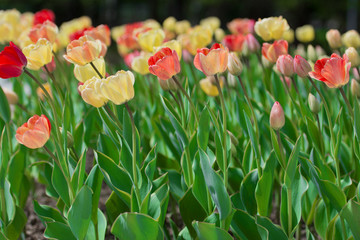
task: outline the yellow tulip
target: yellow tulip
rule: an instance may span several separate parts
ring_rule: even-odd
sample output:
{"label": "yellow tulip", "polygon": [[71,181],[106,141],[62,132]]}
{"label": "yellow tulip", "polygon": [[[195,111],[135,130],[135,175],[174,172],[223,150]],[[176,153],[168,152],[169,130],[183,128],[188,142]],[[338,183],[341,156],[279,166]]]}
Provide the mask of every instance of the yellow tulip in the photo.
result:
{"label": "yellow tulip", "polygon": [[[41,89],[43,88],[38,87],[36,91],[38,97],[42,100],[44,100],[45,96],[45,94],[43,90]],[[50,84],[49,83],[45,83],[44,85],[43,83],[43,86],[50,96],[51,98],[53,97]]]}
{"label": "yellow tulip", "polygon": [[138,56],[134,57],[133,61],[132,59],[131,67],[134,71],[142,75],[145,75],[150,73],[149,70],[148,60],[151,56],[153,54],[146,52],[140,52],[142,53]]}
{"label": "yellow tulip", "polygon": [[275,40],[279,39],[283,36],[284,32],[288,30],[289,26],[286,19],[285,19],[281,16],[279,17],[272,17],[261,19],[258,20],[255,24],[254,28],[256,33],[265,41],[267,41],[275,39]]}
{"label": "yellow tulip", "polygon": [[70,21],[66,22],[63,23],[60,27],[59,35],[58,36],[60,44],[60,47],[65,47],[69,44],[70,40],[69,36],[73,33],[84,28],[92,26],[92,23],[90,18],[86,16],[82,16],[82,17],[74,19]]}
{"label": "yellow tulip", "polygon": [[[94,77],[99,77],[99,76],[90,63],[83,66],[75,64],[74,70],[74,74],[76,79],[81,82],[85,82],[90,79]],[[106,73],[105,63],[104,58],[98,58],[94,60],[93,63],[102,76],[104,77]]]}
{"label": "yellow tulip", "polygon": [[295,32],[297,40],[299,40],[301,42],[305,43],[313,41],[315,37],[315,31],[312,25],[303,25],[305,26],[298,27]]}
{"label": "yellow tulip", "polygon": [[342,45],[340,32],[336,29],[330,29],[326,34],[326,38],[329,44],[330,48],[335,49],[340,48]]}
{"label": "yellow tulip", "polygon": [[176,40],[172,40],[170,41],[164,42],[162,45],[154,49],[154,52],[158,52],[161,49],[167,47],[171,49],[171,50],[175,50],[177,52],[179,59],[180,60],[182,56],[182,48],[180,42]]}
{"label": "yellow tulip", "polygon": [[125,33],[125,25],[120,25],[122,26],[118,26],[111,28],[111,37],[112,37],[114,41],[118,41],[116,40]]}
{"label": "yellow tulip", "polygon": [[200,23],[201,26],[209,26],[213,31],[219,28],[221,24],[220,18],[212,16],[214,17],[209,17],[201,20]]}
{"label": "yellow tulip", "polygon": [[83,85],[79,85],[78,89],[81,95],[81,96],[85,102],[97,108],[101,107],[108,101],[107,98],[102,95],[99,91],[99,85],[104,81],[96,77],[93,77],[85,82]]}
{"label": "yellow tulip", "polygon": [[288,30],[283,33],[282,39],[286,40],[289,44],[290,43],[294,42],[295,34],[294,35],[294,30],[290,28]]}
{"label": "yellow tulip", "polygon": [[[215,97],[219,95],[219,92],[216,86],[215,81],[216,81],[214,76],[207,76],[207,77],[201,80],[200,81],[200,86],[203,91],[209,96]],[[224,78],[222,75],[219,80],[220,82],[220,86],[222,89],[224,82]]]}
{"label": "yellow tulip", "polygon": [[360,57],[356,49],[352,47],[351,47],[347,49],[346,49],[345,53],[348,57],[349,59],[350,64],[351,62],[351,67],[356,67],[360,65]]}
{"label": "yellow tulip", "polygon": [[350,30],[348,31],[342,35],[342,40],[343,44],[347,47],[352,47],[356,48],[360,47],[360,37],[359,33],[355,30]]}
{"label": "yellow tulip", "polygon": [[175,23],[175,31],[177,35],[182,34],[187,32],[191,27],[191,25],[189,21],[187,20],[181,20],[183,21],[179,21]]}
{"label": "yellow tulip", "polygon": [[208,27],[204,27],[199,25],[195,27],[188,33],[186,38],[184,39],[187,40],[183,42],[183,47],[187,50],[193,55],[197,54],[197,49],[206,47],[208,45],[212,42],[212,34],[213,36],[212,30]]}
{"label": "yellow tulip", "polygon": [[27,59],[28,63],[26,67],[32,70],[38,70],[45,65],[51,62],[52,60],[52,45],[47,39],[41,38],[35,43],[37,44],[31,44],[27,46],[22,50]]}
{"label": "yellow tulip", "polygon": [[5,22],[0,22],[0,44],[4,44],[13,40],[14,38],[14,30],[10,24]]}
{"label": "yellow tulip", "polygon": [[151,30],[144,32],[140,33],[138,36],[138,42],[141,48],[146,51],[151,52],[153,51],[154,47],[156,47],[160,46],[163,42],[165,38],[165,34],[163,30],[159,29],[151,29]]}
{"label": "yellow tulip", "polygon": [[215,29],[214,33],[216,42],[221,42],[223,39],[225,35],[225,31],[221,28],[216,28],[218,29]]}
{"label": "yellow tulip", "polygon": [[164,30],[171,31],[169,32],[173,32],[175,31],[176,19],[174,17],[170,16],[171,17],[166,18],[163,23],[163,26]]}
{"label": "yellow tulip", "polygon": [[99,90],[103,96],[114,103],[114,104],[119,105],[124,103],[130,100],[134,97],[134,90],[133,85],[135,81],[135,80],[134,76],[132,72],[128,71],[120,70],[122,71],[118,71],[115,75],[110,76],[107,78],[102,80],[101,84],[99,86]]}
{"label": "yellow tulip", "polygon": [[17,39],[21,32],[20,21],[20,19],[21,15],[19,11],[15,9],[9,9],[11,10],[0,11],[0,42],[4,43],[5,42],[13,41],[17,44],[18,44]]}
{"label": "yellow tulip", "polygon": [[147,28],[156,29],[160,29],[161,27],[160,23],[153,19],[147,19],[149,20],[145,20],[143,23],[143,27]]}

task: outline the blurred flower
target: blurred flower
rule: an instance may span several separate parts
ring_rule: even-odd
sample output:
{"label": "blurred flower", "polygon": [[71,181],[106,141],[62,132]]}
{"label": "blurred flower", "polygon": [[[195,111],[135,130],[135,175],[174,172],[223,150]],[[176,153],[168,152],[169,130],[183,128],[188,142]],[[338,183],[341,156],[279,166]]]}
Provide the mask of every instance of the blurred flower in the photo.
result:
{"label": "blurred flower", "polygon": [[153,51],[154,47],[157,47],[161,45],[165,37],[165,34],[163,30],[159,29],[153,29],[146,31],[139,34],[138,37],[138,42],[141,48],[146,51],[151,52]]}
{"label": "blurred flower", "polygon": [[57,37],[58,31],[58,27],[52,22],[48,20],[47,19],[44,23],[35,25],[30,31],[28,35],[32,42],[35,43],[39,40],[37,39],[43,38],[47,39],[49,42],[54,43]]}
{"label": "blurred flower", "polygon": [[320,111],[320,103],[313,94],[309,93],[308,97],[308,101],[309,107],[312,113],[313,112],[314,114],[318,114]]}
{"label": "blurred flower", "polygon": [[359,72],[358,72],[357,68],[352,68],[353,72],[353,75],[356,80],[360,80]]}
{"label": "blurred flower", "polygon": [[216,30],[215,28],[214,34],[216,42],[221,42],[223,39],[225,35],[225,31],[221,28],[217,28]]}
{"label": "blurred flower", "polygon": [[269,68],[273,66],[273,63],[266,59],[266,58],[263,54],[261,60],[263,65],[264,65],[265,68]]}
{"label": "blurred flower", "polygon": [[348,83],[349,79],[349,71],[352,63],[348,63],[348,58],[345,53],[342,58],[336,54],[332,54],[330,58],[324,58],[316,61],[313,71],[309,73],[310,77],[323,82],[330,88],[338,88]]}
{"label": "blurred flower", "polygon": [[127,67],[131,69],[131,65],[134,58],[140,55],[140,52],[139,51],[136,51],[129,53],[123,56],[124,61],[127,66]]}
{"label": "blurred flower", "polygon": [[275,102],[273,106],[272,107],[270,114],[270,126],[276,131],[280,130],[285,124],[285,117],[283,109],[279,102]]}
{"label": "blurred flower", "polygon": [[[90,79],[94,77],[100,77],[95,70],[91,65],[90,63],[87,64],[82,66],[80,65],[75,64],[74,71],[74,75],[77,80],[81,82],[85,82]],[[94,64],[96,68],[102,76],[105,76],[106,72],[105,63],[105,61],[103,57],[95,59],[92,63]]]}
{"label": "blurred flower", "polygon": [[343,44],[347,47],[352,47],[356,48],[360,47],[360,37],[359,33],[355,30],[350,30],[348,31],[342,35],[342,40]]}
{"label": "blurred flower", "polygon": [[243,66],[238,56],[234,52],[230,52],[228,56],[228,70],[231,74],[235,76],[239,76],[241,73],[243,69]]}
{"label": "blurred flower", "polygon": [[197,50],[197,53],[194,59],[194,64],[197,69],[201,71],[207,76],[209,76],[226,71],[228,62],[228,56],[229,52],[228,48],[225,47],[218,43],[215,43],[210,49],[206,48],[202,48]]}
{"label": "blurred flower", "polygon": [[291,87],[291,79],[288,77],[284,76],[280,76],[280,80],[284,83],[285,83],[290,90]]}
{"label": "blurred flower", "polygon": [[288,45],[287,41],[283,40],[275,40],[273,44],[265,43],[263,43],[262,50],[262,54],[268,61],[272,63],[276,63],[277,60],[280,55],[283,55],[288,53]]}
{"label": "blurred flower", "polygon": [[21,15],[19,11],[15,9],[12,9],[8,10],[0,10],[0,44],[3,44],[12,41],[18,44],[17,39],[18,37],[21,33],[23,29],[21,28],[20,21]]}
{"label": "blurred flower", "polygon": [[[50,63],[49,61],[49,63],[45,65],[48,71],[50,72],[54,72],[54,71],[56,68],[56,64],[54,56],[52,56],[52,59]],[[46,71],[46,69],[43,70]]]}
{"label": "blurred flower", "polygon": [[97,108],[101,107],[109,100],[101,94],[99,90],[99,88],[102,82],[102,80],[97,77],[93,77],[85,82],[84,84],[80,85],[78,85],[78,89],[80,93],[81,96],[85,102]]}
{"label": "blurred flower", "polygon": [[315,36],[315,31],[312,25],[303,25],[305,26],[298,27],[295,32],[297,40],[304,43],[310,42],[314,40]]}
{"label": "blurred flower", "polygon": [[260,48],[260,45],[256,38],[251,34],[247,34],[245,37],[245,43],[244,41],[245,47],[249,52],[253,53],[257,52]]}
{"label": "blurred flower", "polygon": [[177,35],[182,34],[187,32],[191,27],[191,25],[189,21],[187,20],[183,20],[181,21],[177,21],[175,24],[175,31]]}
{"label": "blurred flower", "polygon": [[115,75],[112,75],[102,80],[100,85],[98,86],[101,93],[101,94],[109,100],[113,102],[114,104],[119,105],[129,101],[130,100],[134,97],[134,89],[133,87],[135,80],[134,76],[132,72],[128,71],[120,70],[122,71],[118,71]]}
{"label": "blurred flower", "polygon": [[294,41],[295,36],[294,31],[294,30],[290,28],[286,31],[284,31],[283,36],[280,38],[285,40],[289,43],[293,43]]}
{"label": "blurred flower", "polygon": [[90,36],[92,38],[96,40],[98,39],[99,40],[107,46],[110,46],[111,42],[110,34],[110,30],[108,26],[103,24],[101,24],[95,28],[91,28],[84,31],[84,35]]}
{"label": "blurred flower", "polygon": [[227,26],[231,33],[236,34],[242,34],[253,33],[254,30],[255,20],[251,19],[243,18],[245,19],[238,18],[233,20],[227,24]]}
{"label": "blurred flower", "polygon": [[91,25],[90,27],[86,27],[82,29],[78,30],[74,32],[69,35],[70,41],[78,40],[80,37],[84,36],[86,30],[87,31],[93,29],[93,28]]}
{"label": "blurred flower", "polygon": [[231,87],[236,87],[237,83],[237,81],[236,77],[229,72],[228,71],[227,78],[227,84]]}
{"label": "blurred flower", "polygon": [[346,54],[348,58],[350,63],[351,63],[351,67],[356,67],[360,65],[360,57],[356,49],[352,47],[348,47],[350,48],[346,49],[345,54]]}
{"label": "blurred flower", "polygon": [[143,26],[146,28],[157,29],[161,29],[161,24],[157,21],[153,19],[148,19],[143,22]]}
{"label": "blurred flower", "polygon": [[209,26],[213,31],[218,28],[220,27],[221,23],[220,19],[218,17],[212,16],[213,17],[208,17],[204,19],[201,20],[200,23],[201,26]]}
{"label": "blurred flower", "polygon": [[301,57],[306,58],[307,52],[306,54],[305,48],[303,44],[298,44],[296,49],[295,50],[294,54],[296,55],[300,55]]}
{"label": "blurred flower", "polygon": [[88,36],[84,36],[76,40],[73,41],[68,45],[66,50],[67,54],[63,56],[67,61],[73,63],[73,64],[77,64],[82,66],[93,61],[97,58],[103,57],[102,52],[102,48],[103,48],[102,44],[100,40],[94,40]]}
{"label": "blurred flower", "polygon": [[239,34],[235,35],[226,35],[223,39],[222,44],[227,47],[228,47],[230,51],[239,52],[241,52],[245,38],[243,35]]}
{"label": "blurred flower", "polygon": [[351,84],[351,91],[353,96],[357,98],[360,98],[360,86],[358,82],[354,79],[352,79]]}
{"label": "blurred flower", "polygon": [[136,38],[133,34],[134,33],[125,33],[117,39],[117,48],[120,55],[125,55],[132,50],[138,49],[140,48]]}
{"label": "blurred flower", "polygon": [[23,52],[26,57],[28,62],[27,67],[28,68],[32,70],[38,70],[45,65],[51,62],[52,60],[52,45],[48,40],[44,38],[40,38],[36,43],[37,44],[33,44],[29,45],[23,49]]}
{"label": "blurred flower", "polygon": [[171,31],[169,32],[174,32],[175,30],[176,20],[177,19],[172,16],[171,16],[167,18],[166,18],[163,23],[163,26],[164,30]]}
{"label": "blurred flower", "polygon": [[50,137],[51,126],[50,122],[46,116],[45,115],[37,116],[39,115],[35,115],[32,117],[25,123],[17,129],[15,137],[19,143],[24,145],[29,148],[34,149],[43,147],[49,139]]}
{"label": "blurred flower", "polygon": [[131,65],[131,69],[132,69],[136,72],[142,75],[145,75],[150,73],[149,68],[148,61],[151,56],[151,53],[146,52],[142,51],[139,56],[135,56],[132,61]]}
{"label": "blurred flower", "polygon": [[182,56],[182,48],[180,42],[176,40],[171,40],[166,42],[165,42],[160,46],[154,49],[154,52],[156,52],[160,50],[162,48],[168,47],[169,48],[172,50],[175,50],[178,55],[179,59],[180,60]]}
{"label": "blurred flower", "polygon": [[150,73],[157,76],[158,78],[162,80],[166,80],[170,78],[180,72],[181,69],[178,56],[175,50],[171,50],[170,48],[162,48],[161,50],[155,53],[155,55],[151,56],[148,61],[149,69]]}
{"label": "blurred flower", "polygon": [[160,80],[159,83],[161,87],[164,91],[176,91],[178,90],[178,86],[172,78],[170,78],[166,80]]}
{"label": "blurred flower", "polygon": [[340,48],[342,45],[340,32],[336,29],[330,29],[326,34],[326,39],[330,47],[330,48],[335,49]]}
{"label": "blurred flower", "polygon": [[278,71],[283,75],[287,77],[291,77],[294,73],[294,61],[291,55],[287,54],[279,56],[276,62],[276,66]]}
{"label": "blurred flower", "polygon": [[60,27],[59,35],[58,35],[60,46],[61,47],[66,47],[69,43],[71,41],[70,39],[70,35],[75,32],[79,30],[83,30],[85,28],[91,27],[92,23],[90,18],[86,16],[82,16],[84,17],[77,18],[67,22],[62,23]]}
{"label": "blurred flower", "polygon": [[296,74],[302,78],[303,78],[307,77],[312,69],[310,65],[304,58],[299,55],[296,55],[294,59],[294,70]]}
{"label": "blurred flower", "polygon": [[6,97],[9,104],[12,105],[17,104],[18,102],[18,95],[13,91],[4,87],[2,87],[2,89]]}
{"label": "blurred flower", "polygon": [[[216,81],[214,76],[207,76],[207,77],[201,80],[200,81],[199,83],[201,88],[205,93],[206,95],[210,96],[215,97],[219,95],[219,92],[216,85]],[[219,79],[221,89],[223,86],[224,82],[224,78],[222,75]]]}
{"label": "blurred flower", "polygon": [[255,31],[264,41],[268,41],[274,39],[276,40],[281,38],[283,36],[284,32],[288,30],[289,28],[287,21],[280,16],[281,17],[272,17],[261,19],[260,19],[256,22],[254,27]]}
{"label": "blurred flower", "polygon": [[52,22],[56,21],[55,20],[55,16],[54,12],[48,9],[42,9],[34,14],[34,19],[33,23],[34,25],[41,24],[48,20]]}
{"label": "blurred flower", "polygon": [[[38,87],[36,90],[37,96],[42,100],[44,100],[45,96],[46,96],[43,90],[41,89],[43,88]],[[44,83],[43,86],[50,96],[51,98],[53,97],[50,84],[48,83]]]}
{"label": "blurred flower", "polygon": [[21,75],[25,66],[27,65],[27,60],[25,56],[22,52],[16,45],[11,42],[10,41],[10,46],[6,46],[0,53],[0,78],[4,78],[5,79],[13,77],[17,77]]}
{"label": "blurred flower", "polygon": [[316,51],[313,45],[309,44],[307,48],[307,57],[310,61],[315,62],[318,58],[317,53],[316,55]]}

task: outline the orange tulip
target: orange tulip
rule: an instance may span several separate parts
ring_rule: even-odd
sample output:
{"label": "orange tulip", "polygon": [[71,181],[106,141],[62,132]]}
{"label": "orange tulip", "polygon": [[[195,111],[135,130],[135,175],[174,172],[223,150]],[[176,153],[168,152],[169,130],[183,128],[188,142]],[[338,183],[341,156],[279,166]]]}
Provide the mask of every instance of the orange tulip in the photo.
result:
{"label": "orange tulip", "polygon": [[280,55],[284,55],[288,53],[288,44],[286,40],[278,40],[271,44],[267,43],[263,43],[262,50],[262,54],[266,59],[272,63],[276,63],[277,60]]}
{"label": "orange tulip", "polygon": [[343,55],[343,58],[336,54],[332,54],[330,58],[324,58],[316,61],[313,71],[309,73],[310,77],[323,82],[330,88],[339,88],[344,85],[348,83],[349,79],[349,72],[352,64],[348,62],[348,58],[346,54]]}
{"label": "orange tulip", "polygon": [[49,42],[54,43],[56,40],[58,32],[58,27],[52,22],[48,20],[44,22],[45,23],[35,25],[30,31],[28,35],[32,42],[35,43],[39,40],[37,39],[43,38],[47,39]]}
{"label": "orange tulip", "polygon": [[94,28],[84,31],[84,35],[87,35],[93,38],[93,39],[97,39],[99,40],[108,46],[111,44],[110,31],[109,27],[107,25],[101,24],[103,25],[100,25],[95,28]]}
{"label": "orange tulip", "polygon": [[46,116],[44,115],[39,116],[37,115],[32,116],[27,122],[17,129],[15,137],[19,143],[24,145],[29,148],[34,149],[38,148],[43,147],[50,137],[51,126],[50,122]]}
{"label": "orange tulip", "polygon": [[180,72],[180,65],[178,56],[176,51],[171,49],[167,47],[161,49],[152,56],[150,57],[148,61],[149,69],[150,73],[157,76],[159,79],[164,80],[170,79],[173,76]]}
{"label": "orange tulip", "polygon": [[210,49],[206,48],[202,48],[197,50],[197,53],[194,59],[194,64],[197,69],[201,71],[207,76],[209,76],[226,71],[227,68],[229,51],[228,48],[225,47],[218,43],[215,43]]}

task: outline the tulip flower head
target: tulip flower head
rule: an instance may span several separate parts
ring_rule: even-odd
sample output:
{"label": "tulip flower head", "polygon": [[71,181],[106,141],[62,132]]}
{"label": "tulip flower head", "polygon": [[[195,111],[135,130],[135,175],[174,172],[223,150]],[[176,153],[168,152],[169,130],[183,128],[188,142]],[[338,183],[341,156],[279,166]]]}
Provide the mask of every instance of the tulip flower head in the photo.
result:
{"label": "tulip flower head", "polygon": [[4,79],[13,77],[17,77],[21,75],[25,66],[27,65],[27,60],[25,56],[22,52],[14,43],[10,42],[10,46],[6,46],[3,51],[0,52],[0,78],[4,78]]}
{"label": "tulip flower head", "polygon": [[245,38],[243,35],[239,34],[235,35],[228,35],[223,38],[222,42],[224,46],[228,47],[230,51],[239,52],[241,52],[245,39]]}
{"label": "tulip flower head", "polygon": [[197,50],[197,53],[194,59],[194,64],[197,69],[201,71],[207,76],[215,75],[215,74],[223,72],[227,69],[229,50],[225,47],[218,43],[215,43],[210,49],[206,48],[202,48]]}
{"label": "tulip flower head", "polygon": [[35,25],[30,31],[28,35],[32,42],[35,43],[39,40],[37,39],[43,38],[47,39],[49,42],[54,43],[57,37],[57,35],[59,31],[57,26],[52,22],[48,20],[44,22],[45,23]]}
{"label": "tulip flower head", "polygon": [[351,84],[351,92],[354,97],[359,98],[360,98],[360,84],[354,79],[352,79]]}
{"label": "tulip flower head", "polygon": [[254,28],[256,33],[265,41],[267,41],[275,39],[275,40],[280,39],[283,35],[283,33],[289,29],[289,26],[286,19],[282,18],[282,16],[278,17],[272,17],[261,19],[258,20],[255,24]]}
{"label": "tulip flower head", "polygon": [[245,37],[245,43],[244,43],[246,47],[249,52],[253,53],[257,52],[260,48],[260,45],[256,38],[255,39],[254,35],[249,33]]}
{"label": "tulip flower head", "polygon": [[293,75],[294,71],[294,61],[291,55],[287,54],[286,55],[282,55],[277,59],[276,66],[278,71],[283,75],[287,77],[291,77]]}
{"label": "tulip flower head", "polygon": [[305,26],[298,27],[295,32],[297,40],[299,40],[301,42],[305,43],[313,41],[315,37],[315,31],[312,25],[303,25]]}
{"label": "tulip flower head", "polygon": [[311,66],[304,58],[299,55],[296,55],[294,59],[294,69],[295,73],[301,77],[302,78],[304,78],[308,76],[310,71],[312,70]]}
{"label": "tulip flower head", "polygon": [[32,70],[38,70],[45,65],[51,62],[53,57],[52,52],[52,45],[48,40],[44,38],[40,38],[36,43],[37,44],[31,44],[24,48],[23,52],[26,57],[28,61],[27,69],[28,68]]}
{"label": "tulip flower head", "polygon": [[348,47],[350,48],[346,49],[345,54],[346,54],[348,58],[350,63],[351,63],[351,67],[355,68],[360,65],[360,57],[356,49],[352,47]]}
{"label": "tulip flower head", "polygon": [[146,52],[142,51],[139,56],[135,56],[132,61],[131,64],[131,69],[138,73],[142,75],[145,75],[150,73],[149,68],[148,61],[151,56],[151,53]]}
{"label": "tulip flower head", "polygon": [[244,34],[253,33],[254,31],[255,20],[244,18],[246,19],[237,18],[228,23],[227,26],[231,33],[236,34]]}
{"label": "tulip flower head", "polygon": [[13,91],[4,87],[2,87],[2,89],[6,97],[8,102],[10,105],[14,105],[14,104],[18,103],[18,99],[19,99],[17,94]]}
{"label": "tulip flower head", "polygon": [[312,112],[316,114],[318,114],[320,111],[320,103],[313,94],[309,93],[308,98],[308,104],[311,111]]}
{"label": "tulip flower head", "polygon": [[330,88],[339,88],[348,83],[349,79],[349,73],[351,65],[348,61],[348,57],[345,53],[342,58],[336,54],[332,54],[330,58],[324,58],[316,61],[313,71],[309,73],[310,77],[323,82]]}
{"label": "tulip flower head", "polygon": [[[215,97],[219,95],[219,92],[215,82],[216,82],[215,77],[213,76],[207,76],[207,77],[201,80],[200,81],[199,83],[201,88],[205,93],[207,95],[213,97]],[[224,82],[224,78],[222,75],[219,80],[220,86],[222,89]]]}
{"label": "tulip flower head", "polygon": [[279,56],[284,55],[288,53],[288,45],[287,41],[283,40],[277,40],[279,41],[274,41],[274,43],[272,44],[267,43],[263,43],[262,50],[262,54],[268,61],[275,64]]}
{"label": "tulip flower head", "polygon": [[48,9],[42,9],[34,14],[34,19],[33,23],[34,25],[41,24],[48,20],[52,22],[56,21],[55,20],[55,16],[54,12]]}
{"label": "tulip flower head", "polygon": [[359,33],[355,30],[350,30],[348,31],[342,35],[342,40],[343,44],[347,47],[352,47],[356,48],[360,47],[360,37]]}
{"label": "tulip flower head", "polygon": [[230,52],[228,56],[228,70],[231,74],[235,76],[239,76],[241,73],[243,69],[243,66],[238,56],[233,52]]}
{"label": "tulip flower head", "polygon": [[100,85],[102,82],[102,80],[96,77],[93,77],[85,82],[84,84],[80,85],[78,85],[78,92],[79,90],[81,96],[85,102],[97,108],[101,107],[109,100],[101,94],[99,90]]}
{"label": "tulip flower head", "polygon": [[281,129],[285,124],[285,117],[283,109],[279,102],[275,102],[271,110],[270,115],[270,126],[276,131]]}
{"label": "tulip flower head", "polygon": [[181,69],[180,66],[179,59],[176,51],[171,49],[167,47],[163,48],[159,51],[154,54],[156,55],[151,56],[148,61],[149,69],[150,73],[157,76],[158,78],[162,80],[166,80],[172,77],[178,73],[179,73]]}
{"label": "tulip flower head", "polygon": [[101,24],[95,28],[91,28],[87,29],[84,31],[84,35],[90,36],[92,38],[96,40],[98,39],[99,40],[107,46],[109,46],[111,43],[110,30],[108,26],[103,24]]}
{"label": "tulip flower head", "polygon": [[39,116],[37,115],[32,116],[27,122],[17,129],[15,137],[19,143],[24,145],[29,148],[34,149],[43,147],[50,137],[51,126],[50,122],[46,116],[44,115]]}
{"label": "tulip flower head", "polygon": [[[95,70],[90,64],[87,64],[83,66],[75,64],[74,71],[74,75],[77,80],[81,82],[85,82],[90,79],[94,77],[99,77],[98,73]],[[102,76],[105,76],[106,72],[105,62],[104,58],[98,58],[93,61],[93,63],[96,68]]]}
{"label": "tulip flower head", "polygon": [[330,47],[330,48],[335,49],[340,48],[342,45],[340,32],[336,29],[330,29],[326,34],[326,39]]}

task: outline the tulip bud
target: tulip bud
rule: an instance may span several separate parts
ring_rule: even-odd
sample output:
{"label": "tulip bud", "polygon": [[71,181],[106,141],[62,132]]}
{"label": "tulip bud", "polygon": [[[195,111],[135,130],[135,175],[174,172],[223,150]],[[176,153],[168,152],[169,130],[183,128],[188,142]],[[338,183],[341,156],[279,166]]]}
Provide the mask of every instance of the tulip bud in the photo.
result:
{"label": "tulip bud", "polygon": [[256,38],[251,34],[247,34],[245,37],[245,44],[248,51],[253,53],[258,51],[260,49],[260,45]]}
{"label": "tulip bud", "polygon": [[351,62],[351,67],[357,67],[360,63],[360,57],[356,49],[352,47],[348,47],[350,48],[346,49],[345,53],[348,57],[349,59],[350,64]]}
{"label": "tulip bud", "polygon": [[294,59],[294,70],[296,74],[302,78],[304,78],[308,76],[308,74],[312,69],[310,65],[305,59],[298,55],[296,55]]}
{"label": "tulip bud", "polygon": [[293,43],[294,41],[295,36],[294,31],[293,29],[289,29],[283,33],[282,39],[286,40],[289,43]]}
{"label": "tulip bud", "polygon": [[178,87],[174,80],[171,77],[170,79],[164,80],[159,79],[159,83],[161,87],[164,91],[177,91],[178,89]]}
{"label": "tulip bud", "polygon": [[314,47],[310,44],[309,46],[308,44],[307,53],[307,58],[313,62],[315,62],[317,59],[316,51]]}
{"label": "tulip bud", "polygon": [[9,104],[12,105],[16,104],[17,102],[18,104],[18,97],[16,93],[11,90],[6,88],[2,88],[5,95]]}
{"label": "tulip bud", "polygon": [[284,126],[285,122],[285,117],[283,109],[280,104],[279,102],[275,102],[271,110],[270,115],[270,125],[275,131],[279,130]]}
{"label": "tulip bud", "polygon": [[305,26],[298,27],[295,32],[296,38],[301,42],[305,43],[313,41],[315,37],[315,31],[312,25],[303,25]]}
{"label": "tulip bud", "polygon": [[353,72],[353,75],[356,80],[360,80],[359,72],[358,72],[357,68],[352,68]]}
{"label": "tulip bud", "polygon": [[228,86],[233,87],[235,87],[237,83],[236,77],[229,72],[228,73],[227,78],[227,82]]}
{"label": "tulip bud", "polygon": [[214,33],[215,39],[217,42],[221,42],[223,39],[225,35],[225,33],[223,29],[219,28],[217,28]]}
{"label": "tulip bud", "polygon": [[308,101],[309,107],[311,111],[312,112],[316,114],[318,114],[320,111],[320,104],[319,102],[313,94],[309,93],[308,97]]}
{"label": "tulip bud", "polygon": [[294,54],[297,55],[299,55],[304,58],[306,57],[306,53],[305,48],[303,44],[298,44],[296,49],[295,50]]}
{"label": "tulip bud", "polygon": [[176,20],[174,17],[170,16],[171,17],[166,18],[163,23],[163,27],[165,30],[173,32],[175,30]]}
{"label": "tulip bud", "polygon": [[242,63],[241,62],[238,56],[233,52],[230,52],[228,56],[228,70],[231,74],[235,76],[239,76],[241,73],[243,69]]}
{"label": "tulip bud", "polygon": [[351,91],[353,96],[359,98],[360,98],[360,86],[358,82],[354,79],[352,79],[351,84]]}
{"label": "tulip bud", "polygon": [[336,29],[330,29],[326,34],[326,38],[330,47],[330,48],[335,49],[340,48],[342,45],[340,32]]}
{"label": "tulip bud", "polygon": [[294,71],[294,67],[293,58],[292,59],[291,55],[288,54],[286,55],[282,55],[277,59],[276,66],[278,71],[283,75],[289,77],[293,75]]}

